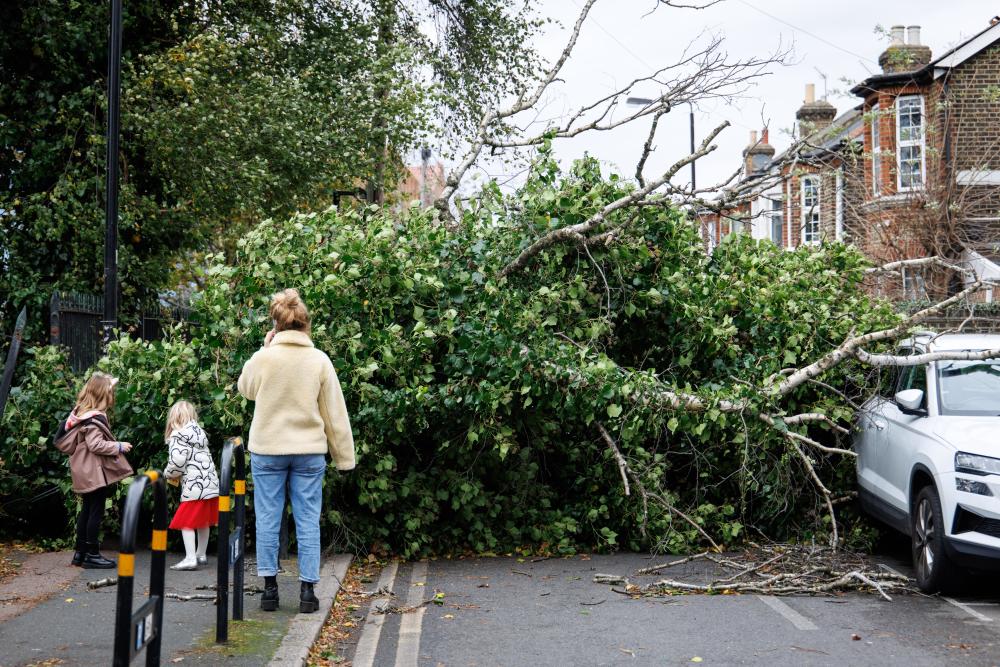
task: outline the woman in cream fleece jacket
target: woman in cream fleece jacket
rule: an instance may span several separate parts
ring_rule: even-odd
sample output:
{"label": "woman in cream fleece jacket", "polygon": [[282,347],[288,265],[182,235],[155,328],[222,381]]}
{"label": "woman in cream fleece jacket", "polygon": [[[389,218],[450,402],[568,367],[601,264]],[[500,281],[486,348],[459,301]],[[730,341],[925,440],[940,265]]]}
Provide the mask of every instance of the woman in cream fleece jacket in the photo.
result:
{"label": "woman in cream fleece jacket", "polygon": [[254,506],[257,536],[256,545],[258,575],[265,579],[261,608],[273,612],[279,605],[276,577],[278,566],[278,535],[285,498],[286,483],[290,492],[298,545],[298,562],[301,582],[300,611],[313,612],[319,607],[312,587],[319,579],[319,520],[322,501],[322,483],[326,467],[325,454],[329,453],[339,470],[346,471],[355,468],[354,442],[345,402],[334,367],[327,355],[314,347],[309,335],[309,315],[296,290],[288,289],[273,295],[270,312],[275,325],[265,338],[264,346],[245,363],[237,385],[240,393],[255,404],[248,445],[254,484]]}

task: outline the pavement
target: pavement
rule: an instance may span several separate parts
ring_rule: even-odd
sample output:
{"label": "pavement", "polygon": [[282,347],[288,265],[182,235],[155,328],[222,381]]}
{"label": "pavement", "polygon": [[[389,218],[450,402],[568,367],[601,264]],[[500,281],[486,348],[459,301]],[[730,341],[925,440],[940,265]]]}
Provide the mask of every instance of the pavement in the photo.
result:
{"label": "pavement", "polygon": [[[25,556],[15,576],[0,584],[0,667],[19,667],[38,664],[76,666],[109,665],[112,657],[117,586],[88,589],[87,582],[117,575],[115,570],[84,570],[70,565],[71,552],[58,552]],[[261,581],[255,576],[252,562],[248,562],[246,584],[250,591],[245,598],[245,621],[229,621],[229,641],[223,645],[215,644],[216,607],[213,600],[165,599],[161,655],[163,664],[255,666],[300,665],[316,637],[328,613],[350,561],[350,556],[335,556],[324,561],[317,593],[321,603],[319,613],[298,614],[299,586],[295,559],[282,561],[283,572],[278,576],[281,606],[278,612],[261,612],[256,591]],[[167,570],[165,591],[167,595],[213,594],[216,580],[216,559],[212,557],[197,571],[180,572]],[[148,591],[149,551],[136,553],[135,598],[133,609],[138,608]],[[167,565],[180,561],[180,554],[168,554]],[[139,654],[132,664],[143,664],[146,656]],[[107,557],[115,557],[114,552],[104,551]]]}
{"label": "pavement", "polygon": [[[336,650],[356,667],[432,667],[652,665],[903,665],[910,667],[937,665],[1000,665],[1000,599],[995,586],[957,598],[898,595],[890,603],[874,595],[850,593],[828,597],[779,597],[751,595],[687,595],[633,600],[592,581],[595,573],[630,574],[641,568],[670,559],[642,554],[617,554],[548,559],[478,558],[391,564],[366,589],[387,586],[396,593],[390,601],[380,597],[355,613],[362,628]],[[697,562],[672,568],[672,577],[697,576]],[[884,564],[907,574],[909,563],[890,559]],[[410,610],[405,613],[380,613],[387,604]],[[437,593],[443,593],[442,606],[427,602]],[[634,583],[646,583],[653,578],[629,576]]]}

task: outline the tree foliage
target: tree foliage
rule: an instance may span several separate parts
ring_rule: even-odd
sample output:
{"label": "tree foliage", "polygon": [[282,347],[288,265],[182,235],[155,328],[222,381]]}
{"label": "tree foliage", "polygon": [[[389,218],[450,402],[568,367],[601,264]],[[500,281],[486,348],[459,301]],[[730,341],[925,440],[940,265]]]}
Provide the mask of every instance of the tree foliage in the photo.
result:
{"label": "tree foliage", "polygon": [[[542,233],[589,217],[635,187],[615,175],[604,176],[592,158],[561,174],[548,150],[542,152],[525,186],[511,197],[492,189],[449,230],[417,208],[398,214],[376,208],[302,215],[263,222],[241,238],[231,264],[220,259],[209,269],[190,339],[147,344],[121,339],[99,365],[123,378],[113,422],[120,437],[138,443],[132,457],[140,465],[162,464],[161,425],[170,402],[185,395],[199,403],[216,447],[224,435],[245,432],[253,409],[235,392],[235,378],[268,329],[267,298],[279,287],[297,287],[312,310],[315,342],[334,359],[347,398],[359,452],[359,469],[346,475],[330,472],[324,527],[356,547],[377,542],[405,555],[461,550],[495,551],[524,546],[562,552],[578,548],[651,547],[681,552],[710,538],[732,544],[751,526],[780,538],[795,532],[824,531],[823,505],[786,432],[795,431],[834,445],[841,434],[827,424],[785,425],[780,416],[818,410],[845,424],[852,415],[839,396],[815,384],[804,384],[785,397],[761,391],[783,368],[818,358],[853,332],[897,321],[888,307],[870,299],[860,287],[866,262],[855,250],[837,243],[787,252],[742,236],[730,238],[711,255],[704,253],[696,230],[683,213],[665,205],[613,211],[606,224],[620,229],[614,242],[546,247],[527,271],[500,278],[502,267]],[[46,421],[30,399],[31,384],[18,388],[0,440],[5,452],[37,445],[27,424]],[[853,484],[852,467],[840,458],[810,450],[807,459],[835,492]],[[846,364],[823,377],[833,386],[870,388],[870,379]],[[0,470],[0,496],[33,482],[26,470],[12,464]],[[634,476],[632,495],[625,495],[616,457],[600,432],[612,436]],[[698,410],[682,410],[675,398],[681,391],[702,403]],[[777,415],[772,425],[757,418],[761,413]]]}
{"label": "tree foliage", "polygon": [[[466,3],[360,3],[349,0],[216,0],[182,3],[140,0],[124,3],[120,253],[123,308],[134,311],[139,301],[176,286],[178,262],[185,278],[207,252],[225,248],[260,219],[326,208],[338,189],[355,189],[372,181],[389,189],[398,181],[402,157],[430,130],[440,108],[457,117],[471,117],[463,107],[502,93],[533,59],[524,42],[533,24],[507,0]],[[0,328],[24,302],[37,316],[52,288],[102,291],[108,3],[19,1],[0,6],[0,171],[5,178],[0,200]],[[422,20],[441,16],[442,40],[436,41],[420,32]],[[400,5],[387,29],[380,4]],[[36,315],[34,338],[42,332]]]}

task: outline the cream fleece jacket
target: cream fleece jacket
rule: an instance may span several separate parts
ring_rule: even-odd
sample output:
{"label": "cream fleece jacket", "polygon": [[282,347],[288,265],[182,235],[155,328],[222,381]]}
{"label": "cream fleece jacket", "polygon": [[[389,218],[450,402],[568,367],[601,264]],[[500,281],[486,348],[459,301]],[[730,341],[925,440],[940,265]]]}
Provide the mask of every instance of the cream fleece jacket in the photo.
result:
{"label": "cream fleece jacket", "polygon": [[303,332],[288,330],[275,334],[269,346],[259,350],[245,363],[237,387],[244,397],[256,402],[250,430],[248,448],[253,453],[269,455],[323,454],[329,451],[339,471],[355,468],[355,450],[352,431],[343,395],[333,364],[325,353],[315,348],[309,336]]}

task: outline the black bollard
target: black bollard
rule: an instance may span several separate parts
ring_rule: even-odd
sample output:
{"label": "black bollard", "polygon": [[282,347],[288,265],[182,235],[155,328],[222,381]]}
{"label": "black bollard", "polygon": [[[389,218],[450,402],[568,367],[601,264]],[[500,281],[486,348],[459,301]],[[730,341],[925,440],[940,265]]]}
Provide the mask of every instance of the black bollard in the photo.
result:
{"label": "black bollard", "polygon": [[[144,648],[146,651],[146,666],[160,665],[166,556],[167,518],[165,484],[160,471],[148,470],[131,483],[126,499],[122,522],[118,568],[118,580],[113,663],[114,667],[126,667]],[[135,542],[143,494],[150,485],[153,489],[154,503],[149,598],[136,611],[132,610],[134,588]]]}
{"label": "black bollard", "polygon": [[[244,574],[244,564],[246,467],[246,456],[242,438],[236,437],[225,440],[219,470],[220,479],[217,588],[218,593],[216,643],[225,643],[228,639],[229,587],[229,569],[233,566],[233,620],[243,620]],[[235,514],[236,526],[230,537],[230,513]],[[235,512],[231,511],[231,490],[236,497]],[[235,485],[233,478],[233,467],[234,457],[236,472]]]}

